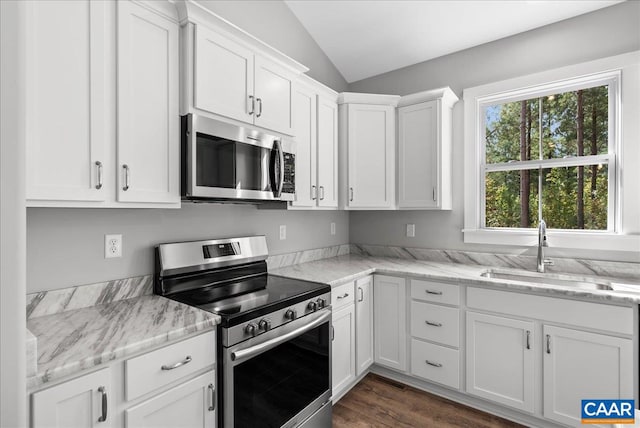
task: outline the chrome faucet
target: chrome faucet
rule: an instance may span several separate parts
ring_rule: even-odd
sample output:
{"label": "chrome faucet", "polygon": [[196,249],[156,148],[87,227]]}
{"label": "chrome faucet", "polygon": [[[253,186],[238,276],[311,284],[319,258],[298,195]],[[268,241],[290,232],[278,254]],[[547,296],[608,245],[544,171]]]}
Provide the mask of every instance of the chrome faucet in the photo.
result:
{"label": "chrome faucet", "polygon": [[541,273],[545,273],[545,265],[553,265],[553,261],[549,259],[544,259],[544,252],[543,248],[548,246],[546,231],[546,224],[544,220],[540,219],[538,230],[538,241],[537,264],[537,271]]}

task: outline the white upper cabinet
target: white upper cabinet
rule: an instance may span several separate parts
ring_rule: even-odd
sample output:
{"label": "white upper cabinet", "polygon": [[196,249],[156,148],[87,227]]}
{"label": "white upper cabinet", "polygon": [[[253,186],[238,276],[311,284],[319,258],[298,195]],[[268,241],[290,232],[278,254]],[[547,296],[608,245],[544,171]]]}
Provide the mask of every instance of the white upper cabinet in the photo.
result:
{"label": "white upper cabinet", "polygon": [[338,175],[338,152],[337,93],[305,76],[301,76],[294,88],[292,106],[294,127],[293,132],[296,143],[296,200],[291,203],[291,208],[297,209],[332,208],[337,208],[338,201],[337,197],[338,193],[337,179]]}
{"label": "white upper cabinet", "polygon": [[119,1],[118,6],[118,56],[117,60],[118,118],[117,152],[118,160],[118,201],[133,202],[178,203],[180,199],[179,167],[180,151],[178,64],[178,24],[163,17],[140,5],[127,1]]}
{"label": "white upper cabinet", "polygon": [[293,86],[293,75],[283,67],[279,66],[275,63],[263,57],[256,55],[254,61],[254,82],[255,110],[254,114],[255,118],[255,125],[285,134],[292,135],[292,111],[291,102]]}
{"label": "white upper cabinet", "polygon": [[105,127],[108,109],[105,98],[106,85],[109,74],[106,42],[108,34],[107,23],[107,3],[84,0],[63,2],[57,1],[32,1],[26,2],[26,135],[26,198],[31,200],[104,201],[107,193],[104,183],[107,168],[111,168],[105,157],[109,142]]}
{"label": "white upper cabinet", "polygon": [[401,98],[398,105],[398,208],[403,209],[435,209],[448,210],[452,208],[451,165],[452,127],[452,106],[459,99],[448,87],[414,94]]}
{"label": "white upper cabinet", "polygon": [[245,122],[253,122],[253,105],[254,81],[253,77],[254,63],[254,55],[252,51],[245,47],[201,25],[196,26],[194,69],[194,104],[196,108],[225,116]]}
{"label": "white upper cabinet", "polygon": [[340,163],[340,177],[341,207],[348,209],[393,209],[395,205],[395,106],[399,97],[395,96],[364,94],[343,93],[340,97],[340,134],[341,142]]}

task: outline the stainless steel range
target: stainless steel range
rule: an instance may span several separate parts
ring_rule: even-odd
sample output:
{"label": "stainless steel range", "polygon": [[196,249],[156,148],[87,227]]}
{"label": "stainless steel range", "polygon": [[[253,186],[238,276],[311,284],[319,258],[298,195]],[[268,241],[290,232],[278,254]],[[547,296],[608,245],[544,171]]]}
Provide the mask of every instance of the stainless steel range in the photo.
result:
{"label": "stainless steel range", "polygon": [[298,280],[268,274],[266,262],[268,254],[265,236],[248,237],[164,244],[156,246],[156,274],[154,288],[155,293],[219,315],[223,319],[218,330],[217,357],[218,395],[219,427],[331,427],[331,327],[330,286],[323,284]]}

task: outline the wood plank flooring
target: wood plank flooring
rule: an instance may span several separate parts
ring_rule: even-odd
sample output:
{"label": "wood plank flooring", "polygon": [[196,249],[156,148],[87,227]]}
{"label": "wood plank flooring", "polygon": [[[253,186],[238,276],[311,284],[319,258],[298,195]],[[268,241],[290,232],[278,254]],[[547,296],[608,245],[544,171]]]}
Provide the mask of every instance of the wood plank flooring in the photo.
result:
{"label": "wood plank flooring", "polygon": [[384,378],[374,374],[369,374],[359,383],[333,407],[333,428],[396,427],[476,427],[480,428],[521,427],[521,425],[414,388]]}

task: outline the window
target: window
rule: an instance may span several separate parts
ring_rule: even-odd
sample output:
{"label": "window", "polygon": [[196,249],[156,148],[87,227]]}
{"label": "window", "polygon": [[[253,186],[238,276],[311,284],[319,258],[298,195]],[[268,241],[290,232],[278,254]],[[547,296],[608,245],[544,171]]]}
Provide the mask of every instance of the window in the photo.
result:
{"label": "window", "polygon": [[483,209],[482,228],[536,228],[541,217],[545,220],[548,228],[613,231],[615,227],[613,208],[615,204],[615,146],[610,138],[609,124],[615,111],[609,108],[609,99],[615,99],[617,83],[615,76],[585,82],[577,89],[550,93],[520,100],[490,101],[481,105],[484,127],[483,162],[480,169]]}
{"label": "window", "polygon": [[540,217],[546,221],[550,247],[640,252],[640,119],[640,51],[625,54],[470,88],[464,89],[464,223],[463,234],[465,243],[528,246],[537,245],[537,228]]}

